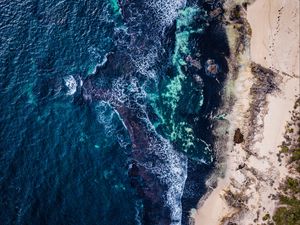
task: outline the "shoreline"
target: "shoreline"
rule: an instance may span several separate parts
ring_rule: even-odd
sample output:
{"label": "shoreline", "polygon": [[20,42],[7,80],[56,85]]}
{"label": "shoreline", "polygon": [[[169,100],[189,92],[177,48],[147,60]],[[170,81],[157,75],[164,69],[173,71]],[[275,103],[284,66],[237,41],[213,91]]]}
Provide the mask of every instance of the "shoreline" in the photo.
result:
{"label": "shoreline", "polygon": [[[209,225],[226,224],[230,221],[243,225],[262,222],[265,214],[273,214],[277,206],[276,194],[281,182],[288,172],[284,158],[282,163],[278,161],[279,146],[284,138],[285,123],[290,119],[290,112],[296,100],[296,96],[299,92],[299,49],[297,45],[299,38],[299,6],[296,1],[291,0],[283,2],[276,0],[257,0],[250,5],[242,3],[246,1],[228,1],[225,7],[227,11],[227,20],[236,15],[237,21],[232,20],[226,27],[231,49],[238,54],[233,54],[230,59],[230,74],[226,86],[227,100],[235,103],[224,105],[225,109],[229,114],[226,119],[229,124],[228,134],[220,129],[224,122],[218,125],[216,133],[221,137],[220,143],[227,143],[227,151],[217,146],[217,152],[219,159],[219,164],[214,175],[207,182],[208,186],[216,186],[213,190],[211,187],[207,194],[201,198],[197,208],[191,212],[191,223],[197,225]],[[238,127],[241,131],[243,142],[234,144],[234,137]],[[235,5],[239,5],[240,10],[236,12]],[[246,27],[246,30],[241,30],[240,25]],[[288,61],[289,57],[295,59]],[[289,40],[286,44],[283,40]]]}

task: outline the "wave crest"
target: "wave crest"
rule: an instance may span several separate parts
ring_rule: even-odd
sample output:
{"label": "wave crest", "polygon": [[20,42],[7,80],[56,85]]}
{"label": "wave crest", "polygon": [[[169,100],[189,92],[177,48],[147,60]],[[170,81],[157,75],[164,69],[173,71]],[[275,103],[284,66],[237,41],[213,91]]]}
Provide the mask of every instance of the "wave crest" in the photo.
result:
{"label": "wave crest", "polygon": [[68,75],[70,76],[67,76],[63,78],[66,86],[68,89],[67,93],[65,94],[70,95],[76,94],[75,93],[77,89],[77,83],[75,79],[72,75]]}

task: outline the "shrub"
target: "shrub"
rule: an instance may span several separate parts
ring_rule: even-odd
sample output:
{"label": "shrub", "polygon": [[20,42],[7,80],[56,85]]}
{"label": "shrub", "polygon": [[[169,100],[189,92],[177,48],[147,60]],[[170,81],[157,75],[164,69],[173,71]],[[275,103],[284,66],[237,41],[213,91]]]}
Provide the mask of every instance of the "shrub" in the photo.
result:
{"label": "shrub", "polygon": [[270,214],[268,213],[264,215],[262,219],[263,219],[263,221],[269,220],[270,218]]}
{"label": "shrub", "polygon": [[297,206],[299,207],[286,208],[288,207],[281,207],[277,209],[273,217],[273,219],[276,225],[300,225],[300,205]]}

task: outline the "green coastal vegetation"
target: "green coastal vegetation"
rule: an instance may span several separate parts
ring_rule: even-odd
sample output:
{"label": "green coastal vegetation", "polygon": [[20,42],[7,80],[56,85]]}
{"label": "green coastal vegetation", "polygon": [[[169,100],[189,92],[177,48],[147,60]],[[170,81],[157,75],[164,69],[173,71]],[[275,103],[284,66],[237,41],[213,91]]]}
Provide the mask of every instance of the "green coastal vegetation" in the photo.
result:
{"label": "green coastal vegetation", "polygon": [[285,137],[286,141],[281,145],[281,149],[279,155],[284,154],[288,155],[288,162],[291,167],[292,175],[285,180],[280,189],[279,200],[279,206],[276,210],[273,216],[273,220],[276,225],[300,225],[300,110],[300,98],[298,98],[294,106],[294,109],[292,113],[292,119],[293,123],[289,123],[286,129],[286,133]]}

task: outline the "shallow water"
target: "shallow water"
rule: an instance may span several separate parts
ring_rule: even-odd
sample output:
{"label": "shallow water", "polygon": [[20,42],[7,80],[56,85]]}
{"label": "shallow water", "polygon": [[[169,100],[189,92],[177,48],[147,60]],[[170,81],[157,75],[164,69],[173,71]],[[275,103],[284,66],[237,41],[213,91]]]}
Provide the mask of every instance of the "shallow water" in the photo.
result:
{"label": "shallow water", "polygon": [[[223,45],[222,29],[215,24],[213,33],[202,3],[179,0],[124,1],[106,0],[99,1],[33,0],[20,1],[0,1],[0,104],[1,108],[0,121],[0,224],[99,224],[103,225],[130,224],[187,224],[188,213],[205,191],[204,181],[213,168],[214,158],[210,116],[218,106],[222,82],[225,78],[226,68]],[[217,80],[205,75],[205,70],[191,65],[187,59],[188,55],[204,64],[207,59],[213,56],[223,69]],[[215,43],[219,43],[221,52],[216,50]],[[216,40],[210,38],[220,34]]]}

